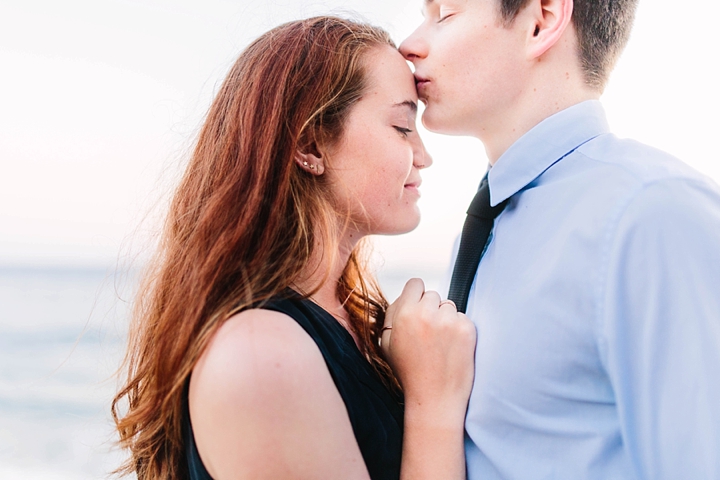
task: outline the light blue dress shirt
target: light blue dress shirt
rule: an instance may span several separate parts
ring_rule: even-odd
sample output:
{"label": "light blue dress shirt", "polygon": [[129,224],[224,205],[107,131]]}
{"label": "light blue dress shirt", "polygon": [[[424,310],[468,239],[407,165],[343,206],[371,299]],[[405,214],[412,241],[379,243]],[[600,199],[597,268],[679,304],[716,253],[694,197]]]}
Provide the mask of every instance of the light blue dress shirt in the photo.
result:
{"label": "light blue dress shirt", "polygon": [[475,381],[466,421],[466,450],[469,480],[609,479],[686,480],[720,479],[720,190],[716,184],[669,155],[631,140],[620,139],[610,134],[600,102],[587,101],[551,116],[522,137],[499,159],[489,173],[492,205],[511,199],[496,222],[469,296],[468,313],[478,328]]}

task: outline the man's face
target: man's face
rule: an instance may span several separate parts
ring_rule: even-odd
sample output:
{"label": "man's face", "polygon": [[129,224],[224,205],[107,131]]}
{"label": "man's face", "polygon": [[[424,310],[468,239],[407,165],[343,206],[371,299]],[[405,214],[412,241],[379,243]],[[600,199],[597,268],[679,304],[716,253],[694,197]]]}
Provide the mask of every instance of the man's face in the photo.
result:
{"label": "man's face", "polygon": [[419,98],[427,105],[422,120],[428,130],[448,134],[471,135],[482,139],[499,128],[509,128],[500,125],[522,92],[526,79],[526,67],[528,60],[525,51],[527,36],[522,27],[523,22],[514,22],[509,28],[503,25],[500,18],[498,0],[426,0],[424,8],[424,21],[400,46],[401,53],[414,64]]}

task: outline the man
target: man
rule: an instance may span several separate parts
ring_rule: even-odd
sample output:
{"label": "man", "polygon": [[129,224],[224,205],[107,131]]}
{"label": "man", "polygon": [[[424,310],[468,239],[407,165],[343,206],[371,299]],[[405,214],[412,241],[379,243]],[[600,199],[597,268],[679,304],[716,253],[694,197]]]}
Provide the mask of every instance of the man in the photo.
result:
{"label": "man", "polygon": [[483,143],[492,167],[487,176],[491,205],[501,212],[495,220],[466,303],[478,331],[475,381],[466,419],[466,457],[469,479],[720,479],[720,190],[717,185],[667,154],[610,134],[599,99],[613,66],[629,36],[637,0],[540,0],[425,0],[425,20],[399,49],[414,65],[419,95],[426,105],[422,123],[434,132],[477,136]]}

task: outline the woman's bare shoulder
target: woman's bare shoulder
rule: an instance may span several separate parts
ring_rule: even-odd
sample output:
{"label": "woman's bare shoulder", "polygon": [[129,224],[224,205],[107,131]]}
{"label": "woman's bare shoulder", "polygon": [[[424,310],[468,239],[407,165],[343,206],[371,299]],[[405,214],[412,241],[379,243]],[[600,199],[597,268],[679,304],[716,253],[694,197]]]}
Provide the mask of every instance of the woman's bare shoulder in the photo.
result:
{"label": "woman's bare shoulder", "polygon": [[282,375],[284,369],[292,369],[300,362],[312,362],[321,356],[313,340],[294,319],[283,313],[262,309],[250,309],[237,314],[226,321],[215,334],[195,368],[194,374],[215,376],[220,374],[223,378],[242,377],[245,381],[244,375],[261,373],[265,375]]}
{"label": "woman's bare shoulder", "polygon": [[[344,405],[316,343],[293,318],[279,312],[257,309],[244,311],[227,320],[214,336],[192,372],[189,396],[190,412],[195,438],[202,460],[214,478],[235,477],[240,474],[251,476],[293,478],[295,469],[304,464],[311,476],[322,475],[327,470],[355,464],[358,472],[357,478],[363,478],[365,469]],[[328,457],[308,459],[318,451],[334,451],[337,458]]]}
{"label": "woman's bare shoulder", "polygon": [[215,403],[229,402],[233,406],[265,401],[264,396],[278,393],[282,390],[295,390],[304,388],[301,382],[315,383],[323,379],[326,368],[321,353],[312,339],[294,319],[280,312],[262,309],[245,310],[228,319],[213,337],[193,370],[190,389],[191,404],[196,394],[213,398]]}

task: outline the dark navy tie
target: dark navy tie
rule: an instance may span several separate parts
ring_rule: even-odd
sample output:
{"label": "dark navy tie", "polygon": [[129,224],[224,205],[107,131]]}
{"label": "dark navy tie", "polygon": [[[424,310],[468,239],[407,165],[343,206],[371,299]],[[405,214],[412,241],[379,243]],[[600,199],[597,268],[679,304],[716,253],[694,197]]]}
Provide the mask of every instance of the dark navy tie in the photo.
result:
{"label": "dark navy tie", "polygon": [[483,179],[478,190],[467,211],[467,216],[463,228],[459,249],[452,276],[448,296],[456,305],[459,312],[466,312],[468,297],[482,254],[493,226],[494,220],[505,207],[507,200],[494,207],[490,207],[490,193],[487,175]]}

